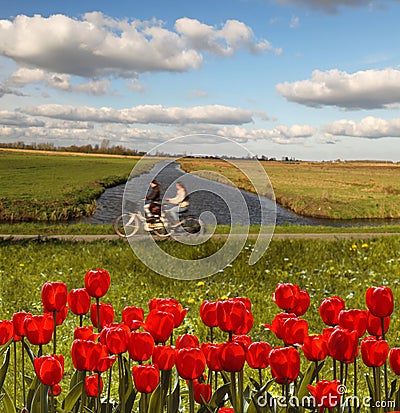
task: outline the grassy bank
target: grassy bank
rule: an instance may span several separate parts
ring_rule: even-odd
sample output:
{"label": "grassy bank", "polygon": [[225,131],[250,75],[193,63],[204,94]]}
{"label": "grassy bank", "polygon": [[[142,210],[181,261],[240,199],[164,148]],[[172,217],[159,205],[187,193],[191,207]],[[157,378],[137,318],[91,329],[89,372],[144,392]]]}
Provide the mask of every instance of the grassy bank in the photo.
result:
{"label": "grassy bank", "polygon": [[[67,220],[92,214],[95,208],[95,199],[107,188],[125,182],[139,158],[96,156],[78,156],[58,154],[52,154],[0,151],[0,180],[2,184],[0,188],[0,221],[54,221]],[[150,169],[153,160],[148,162],[144,169]]]}
{"label": "grassy bank", "polygon": [[[28,223],[0,224],[0,234],[29,235],[112,235],[115,233],[112,225],[71,224],[67,224],[57,223],[53,224],[38,222]],[[392,234],[400,233],[400,225],[371,226],[355,227],[312,226],[292,225],[275,226],[274,233],[281,234],[316,233],[394,233]],[[220,225],[215,228],[215,234],[228,234],[232,228],[228,225]],[[249,232],[254,234],[258,233],[260,229],[259,225],[250,225]]]}
{"label": "grassy bank", "polygon": [[[341,219],[380,218],[400,218],[400,165],[396,164],[349,162],[341,163],[307,163],[260,162],[269,176],[278,203],[301,215],[313,217]],[[255,161],[245,160],[234,161],[234,165],[225,161],[212,159],[191,159],[187,158],[180,161],[182,168],[189,172],[202,170],[214,172],[227,177],[240,188],[250,191],[254,191],[252,184],[241,171],[245,165],[250,171]],[[208,178],[213,179],[212,174]]]}

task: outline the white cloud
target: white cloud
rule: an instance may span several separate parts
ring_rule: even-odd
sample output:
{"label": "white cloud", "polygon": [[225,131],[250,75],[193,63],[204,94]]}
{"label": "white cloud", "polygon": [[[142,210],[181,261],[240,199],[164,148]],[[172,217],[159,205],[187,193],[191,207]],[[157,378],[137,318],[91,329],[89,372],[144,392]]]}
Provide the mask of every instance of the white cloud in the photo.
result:
{"label": "white cloud", "polygon": [[308,80],[281,83],[276,85],[277,91],[288,100],[297,103],[312,107],[335,106],[346,109],[358,109],[391,108],[395,104],[400,103],[400,71],[392,68],[388,68],[383,70],[369,70],[356,72],[351,74],[335,69],[325,72],[315,70],[312,74],[312,78]]}
{"label": "white cloud", "polygon": [[[180,72],[199,68],[203,60],[203,53],[214,53],[227,56],[242,48],[246,48],[253,53],[274,50],[267,40],[256,40],[251,29],[242,22],[235,20],[228,20],[219,28],[206,25],[194,19],[183,18],[176,21],[175,31],[166,29],[160,21],[119,20],[108,17],[99,12],[86,13],[80,20],[59,14],[48,17],[19,15],[13,20],[0,20],[0,53],[4,56],[12,59],[23,68],[40,69],[49,73],[50,78],[54,73],[92,78],[105,77],[111,75],[128,78],[136,78],[138,73],[156,71],[167,71]],[[67,78],[60,77],[61,83],[68,82]],[[19,81],[15,75],[14,81]],[[47,76],[47,82],[52,80]],[[274,51],[279,54],[280,49]]]}
{"label": "white cloud", "polygon": [[300,21],[299,17],[292,17],[290,23],[290,28],[294,29],[298,27],[300,23]]}
{"label": "white cloud", "polygon": [[254,116],[260,116],[267,117],[264,113],[238,108],[218,105],[198,106],[186,108],[178,107],[164,107],[160,105],[148,105],[138,106],[126,109],[116,109],[108,107],[97,108],[91,107],[84,107],[66,106],[55,104],[48,104],[35,107],[21,109],[21,112],[34,116],[40,116],[58,119],[80,121],[90,121],[104,123],[145,124],[183,124],[198,123],[221,124],[238,124],[249,123],[253,121]]}
{"label": "white cloud", "polygon": [[330,136],[338,136],[359,137],[363,138],[376,139],[389,137],[393,137],[397,138],[400,137],[400,118],[396,118],[391,120],[386,120],[381,118],[377,118],[372,116],[369,116],[364,118],[358,123],[351,120],[344,119],[336,121],[324,127],[324,132]]}
{"label": "white cloud", "polygon": [[197,97],[205,98],[209,96],[208,92],[199,90],[193,90],[192,89],[191,94]]}
{"label": "white cloud", "polygon": [[23,67],[11,74],[6,83],[14,87],[18,87],[20,88],[31,83],[41,83],[53,88],[70,92],[78,92],[85,93],[97,96],[104,95],[109,91],[111,83],[108,79],[99,80],[95,80],[78,84],[71,84],[71,75],[63,74],[53,73],[40,69],[32,69]]}
{"label": "white cloud", "polygon": [[41,127],[45,126],[45,122],[41,120],[36,119],[36,118],[17,113],[13,111],[0,110],[0,124],[3,126],[16,126],[24,128],[25,127],[37,126],[41,126]]}

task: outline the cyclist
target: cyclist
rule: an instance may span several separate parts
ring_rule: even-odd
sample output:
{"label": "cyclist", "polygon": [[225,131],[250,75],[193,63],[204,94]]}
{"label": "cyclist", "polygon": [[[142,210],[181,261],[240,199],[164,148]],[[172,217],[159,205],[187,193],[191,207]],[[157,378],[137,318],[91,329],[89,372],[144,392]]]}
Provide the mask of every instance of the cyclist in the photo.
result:
{"label": "cyclist", "polygon": [[176,188],[177,192],[174,198],[165,198],[169,203],[175,205],[167,210],[167,211],[172,221],[171,227],[176,227],[180,224],[179,219],[179,213],[183,212],[187,210],[189,206],[189,197],[187,193],[186,189],[182,182],[176,182]]}
{"label": "cyclist", "polygon": [[150,184],[150,186],[151,192],[146,196],[145,201],[144,209],[147,217],[152,217],[154,213],[160,210],[161,198],[160,193],[161,185],[155,180],[153,180]]}

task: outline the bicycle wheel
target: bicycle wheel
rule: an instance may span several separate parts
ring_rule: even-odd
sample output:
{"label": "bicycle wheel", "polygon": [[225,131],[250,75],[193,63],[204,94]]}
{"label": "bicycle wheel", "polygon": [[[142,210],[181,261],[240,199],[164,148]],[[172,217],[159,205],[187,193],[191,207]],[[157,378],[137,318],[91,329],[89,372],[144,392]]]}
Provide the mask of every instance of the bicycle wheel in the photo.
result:
{"label": "bicycle wheel", "polygon": [[170,234],[166,229],[164,225],[160,225],[155,228],[152,229],[152,233],[158,237],[161,238],[166,238],[170,236]]}
{"label": "bicycle wheel", "polygon": [[183,230],[187,233],[189,234],[193,234],[200,235],[204,233],[204,227],[203,223],[199,218],[193,217],[186,217],[183,221],[181,225]]}
{"label": "bicycle wheel", "polygon": [[121,237],[126,238],[130,237],[137,233],[140,226],[140,222],[136,215],[137,214],[126,214],[119,215],[114,222],[114,229],[117,234]]}

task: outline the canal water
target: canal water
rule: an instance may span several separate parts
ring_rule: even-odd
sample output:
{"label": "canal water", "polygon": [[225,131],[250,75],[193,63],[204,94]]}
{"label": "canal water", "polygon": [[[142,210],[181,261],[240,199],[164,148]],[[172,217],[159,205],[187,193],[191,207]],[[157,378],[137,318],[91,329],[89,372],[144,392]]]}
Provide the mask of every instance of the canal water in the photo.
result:
{"label": "canal water", "polygon": [[272,200],[241,190],[238,197],[238,190],[227,185],[188,174],[181,170],[178,163],[166,161],[156,164],[150,172],[131,178],[127,185],[123,184],[107,189],[97,200],[96,212],[91,216],[80,219],[79,222],[94,224],[112,224],[116,217],[121,214],[123,203],[125,212],[127,208],[134,209],[139,208],[144,204],[141,200],[144,189],[148,187],[150,181],[154,178],[161,184],[161,196],[165,195],[169,197],[176,195],[174,182],[178,180],[183,182],[189,194],[190,201],[189,214],[196,216],[201,216],[204,222],[222,225],[227,224],[261,224],[268,225],[273,224],[280,225],[291,224],[315,226],[319,225],[339,227],[378,225],[400,223],[400,220],[334,220],[310,218],[298,215],[291,211],[276,204]]}

